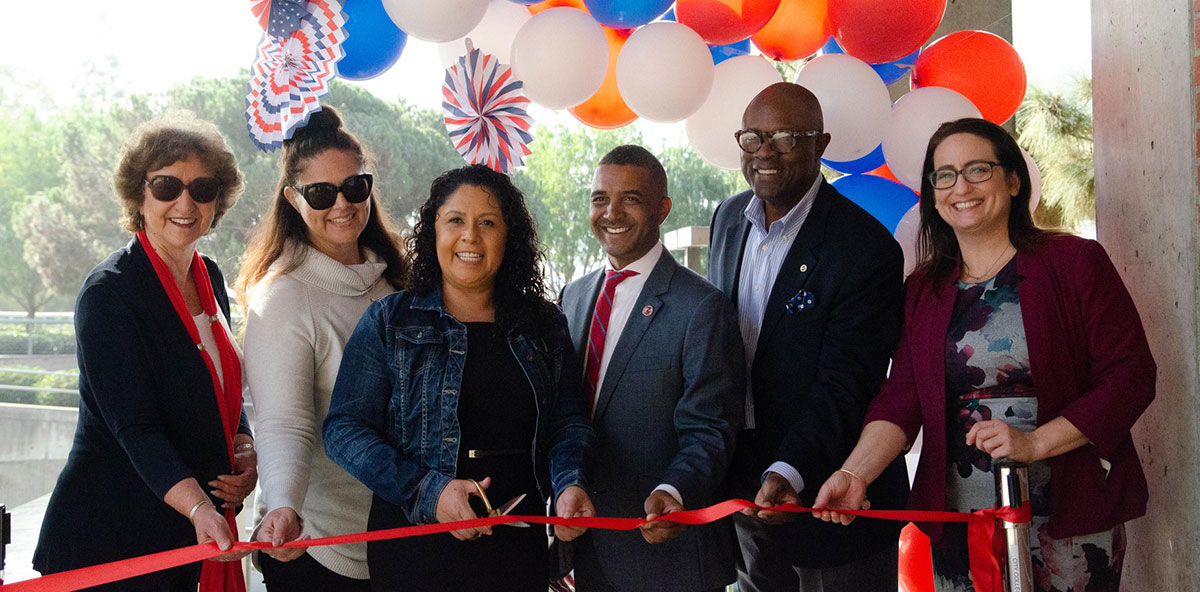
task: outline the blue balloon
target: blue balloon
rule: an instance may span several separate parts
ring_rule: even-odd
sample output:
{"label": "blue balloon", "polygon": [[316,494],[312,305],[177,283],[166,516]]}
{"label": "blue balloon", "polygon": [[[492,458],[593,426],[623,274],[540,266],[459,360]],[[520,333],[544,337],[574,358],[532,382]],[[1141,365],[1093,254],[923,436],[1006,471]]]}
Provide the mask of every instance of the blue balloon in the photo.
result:
{"label": "blue balloon", "polygon": [[[912,53],[895,61],[869,65],[880,75],[885,85],[889,85],[899,80],[912,69],[920,52],[920,47]],[[826,44],[818,51],[818,55],[831,54],[841,54],[845,53],[833,37],[830,37]]]}
{"label": "blue balloon", "polygon": [[343,7],[345,18],[346,39],[343,44],[345,56],[337,65],[339,77],[354,80],[364,80],[376,77],[388,69],[399,59],[407,40],[407,34],[398,28],[387,14],[380,0],[345,0]]}
{"label": "blue balloon", "polygon": [[673,21],[673,22],[677,21],[673,8],[671,8],[665,13],[661,16],[659,20],[668,21]]}
{"label": "blue balloon", "polygon": [[750,54],[750,40],[747,39],[742,41],[724,45],[709,45],[709,50],[712,55],[714,65],[732,57]]}
{"label": "blue balloon", "polygon": [[906,186],[884,178],[871,175],[854,174],[842,177],[832,182],[832,186],[845,196],[868,212],[887,228],[889,232],[894,233],[901,219],[918,201],[917,195]]}
{"label": "blue balloon", "polygon": [[585,5],[595,20],[601,24],[616,29],[628,29],[640,26],[655,20],[666,12],[673,5],[673,0],[584,0]]}
{"label": "blue balloon", "polygon": [[826,166],[836,171],[848,174],[856,174],[868,172],[882,166],[885,162],[881,144],[870,153],[858,159],[850,161],[834,161],[826,159],[821,159],[822,163]]}
{"label": "blue balloon", "polygon": [[539,3],[545,0],[509,0],[512,2],[523,5],[531,5]]}

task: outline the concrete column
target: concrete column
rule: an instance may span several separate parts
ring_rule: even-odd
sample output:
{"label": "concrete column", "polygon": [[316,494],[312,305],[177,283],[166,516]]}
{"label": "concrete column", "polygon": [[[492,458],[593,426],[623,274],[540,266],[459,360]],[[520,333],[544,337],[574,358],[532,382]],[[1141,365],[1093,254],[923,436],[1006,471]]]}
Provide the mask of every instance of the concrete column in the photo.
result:
{"label": "concrete column", "polygon": [[1127,525],[1129,540],[1123,583],[1128,590],[1200,590],[1200,509],[1200,421],[1197,294],[1200,284],[1197,250],[1200,233],[1197,145],[1197,85],[1200,69],[1196,51],[1199,0],[1093,0],[1092,26],[1097,232],[1137,303],[1159,369],[1157,399],[1134,429],[1134,438],[1151,487],[1148,515]]}

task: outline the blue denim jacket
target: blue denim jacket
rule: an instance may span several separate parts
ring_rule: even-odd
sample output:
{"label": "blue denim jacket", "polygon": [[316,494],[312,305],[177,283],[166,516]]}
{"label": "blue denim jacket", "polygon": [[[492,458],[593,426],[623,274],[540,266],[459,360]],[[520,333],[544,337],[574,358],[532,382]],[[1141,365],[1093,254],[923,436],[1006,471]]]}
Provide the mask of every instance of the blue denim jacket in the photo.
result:
{"label": "blue denim jacket", "polygon": [[[456,475],[460,436],[457,406],[467,351],[467,328],[445,310],[440,289],[424,296],[401,290],[376,302],[366,311],[346,346],[323,429],[326,454],[383,499],[400,506],[413,524],[434,523],[439,494]],[[573,484],[585,487],[582,474],[594,438],[581,392],[582,376],[561,312],[557,340],[549,343],[518,328],[508,331],[508,342],[536,396],[538,414],[531,462],[543,500]]]}

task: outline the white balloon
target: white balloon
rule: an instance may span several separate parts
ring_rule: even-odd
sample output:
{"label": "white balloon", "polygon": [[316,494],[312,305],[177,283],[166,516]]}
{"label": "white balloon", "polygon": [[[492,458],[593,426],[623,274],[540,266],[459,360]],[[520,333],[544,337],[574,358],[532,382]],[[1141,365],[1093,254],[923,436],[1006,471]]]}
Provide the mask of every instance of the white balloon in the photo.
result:
{"label": "white balloon", "polygon": [[890,95],[880,76],[866,63],[855,57],[843,54],[824,54],[810,61],[796,74],[795,83],[804,86],[816,96],[822,108],[825,131],[831,135],[831,140],[824,153],[824,158],[841,162],[856,160],[872,152],[882,140],[892,105]]}
{"label": "white balloon", "polygon": [[701,107],[686,120],[685,130],[693,150],[709,163],[722,169],[733,170],[740,168],[741,151],[734,139],[734,133],[741,129],[742,116],[749,102],[763,89],[783,80],[775,67],[760,55],[744,55],[730,58],[715,66],[715,73],[710,94]]}
{"label": "white balloon", "polygon": [[513,40],[511,62],[516,77],[524,82],[525,96],[546,108],[561,109],[572,107],[590,98],[601,86],[607,73],[609,62],[609,52],[607,38],[600,25],[587,13],[571,7],[557,7],[539,13],[523,25]]}
{"label": "white balloon", "polygon": [[897,225],[894,236],[902,249],[904,261],[904,275],[908,276],[914,270],[917,263],[917,254],[920,224],[920,203],[914,205],[906,212]]}
{"label": "white balloon", "polygon": [[903,183],[915,191],[920,191],[920,177],[927,144],[935,131],[943,123],[967,117],[980,117],[980,112],[969,99],[955,91],[940,87],[921,87],[906,94],[897,101],[892,110],[886,127],[882,144],[885,159],[892,173]]}
{"label": "white balloon", "polygon": [[488,0],[382,0],[383,7],[394,23],[409,35],[424,40],[434,42],[444,42],[464,36],[481,21],[487,9]]}
{"label": "white balloon", "polygon": [[646,25],[634,32],[626,42],[618,58],[616,73],[618,89],[627,106],[639,116],[649,121],[667,123],[683,120],[697,111],[708,97],[713,85],[714,69],[711,54],[703,39],[692,29],[676,22],[658,21]]}
{"label": "white balloon", "polygon": [[1040,201],[1042,193],[1042,177],[1036,163],[1028,152],[1022,148],[1021,151],[1027,166],[1030,178],[1031,186],[1031,193],[1029,203],[1030,214],[1034,213]]}
{"label": "white balloon", "polygon": [[455,63],[456,59],[466,54],[465,39],[470,38],[474,47],[483,53],[493,55],[503,62],[510,59],[513,40],[517,32],[532,16],[524,6],[505,0],[492,0],[487,5],[486,12],[479,23],[467,33],[449,42],[438,44],[438,56],[444,68],[448,68]]}

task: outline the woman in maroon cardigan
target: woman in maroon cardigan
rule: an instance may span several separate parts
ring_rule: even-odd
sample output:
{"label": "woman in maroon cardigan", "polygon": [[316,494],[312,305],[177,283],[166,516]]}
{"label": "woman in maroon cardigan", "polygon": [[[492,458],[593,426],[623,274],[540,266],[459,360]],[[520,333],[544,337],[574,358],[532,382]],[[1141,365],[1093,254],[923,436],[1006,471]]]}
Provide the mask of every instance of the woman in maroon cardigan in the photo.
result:
{"label": "woman in maroon cardigan", "polygon": [[[1018,145],[1001,127],[981,119],[963,119],[942,125],[931,139],[925,157],[920,200],[920,265],[907,282],[905,327],[886,383],[869,409],[861,439],[841,469],[824,484],[815,502],[817,517],[847,524],[854,518],[835,509],[864,507],[866,486],[924,430],[922,451],[909,502],[910,509],[968,511],[994,505],[992,461],[1003,458],[1029,464],[1033,516],[1032,547],[1036,591],[1117,590],[1125,548],[1123,522],[1144,515],[1147,498],[1146,484],[1129,430],[1154,397],[1156,370],[1137,311],[1114,266],[1098,242],[1036,229],[1029,212],[1030,176]],[[970,590],[964,524],[920,525],[932,539],[937,590]]]}

